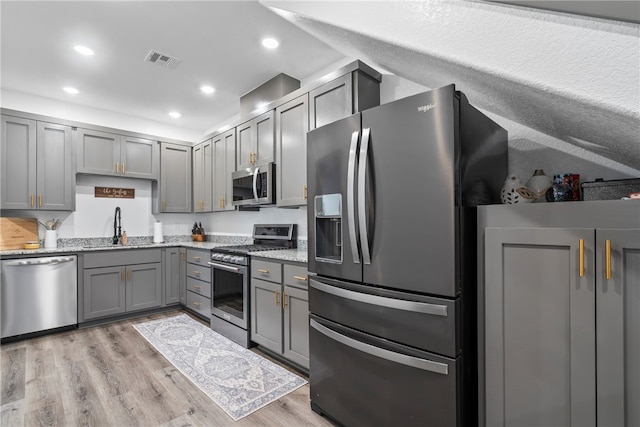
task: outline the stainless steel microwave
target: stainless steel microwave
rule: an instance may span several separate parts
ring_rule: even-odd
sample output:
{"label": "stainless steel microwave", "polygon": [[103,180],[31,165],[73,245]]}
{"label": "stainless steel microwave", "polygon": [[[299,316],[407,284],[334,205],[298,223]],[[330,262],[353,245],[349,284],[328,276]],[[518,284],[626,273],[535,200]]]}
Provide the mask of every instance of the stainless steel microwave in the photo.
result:
{"label": "stainless steel microwave", "polygon": [[232,191],[233,197],[232,204],[237,206],[248,205],[266,205],[275,203],[275,177],[275,165],[272,161],[267,163],[258,164],[248,168],[236,171],[232,173]]}

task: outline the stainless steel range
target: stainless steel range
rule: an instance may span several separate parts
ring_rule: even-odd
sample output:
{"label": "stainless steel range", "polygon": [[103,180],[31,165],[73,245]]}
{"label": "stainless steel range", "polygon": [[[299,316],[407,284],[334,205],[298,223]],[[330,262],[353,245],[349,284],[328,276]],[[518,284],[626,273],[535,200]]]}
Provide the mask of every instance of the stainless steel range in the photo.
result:
{"label": "stainless steel range", "polygon": [[296,248],[297,228],[295,224],[256,224],[253,228],[253,244],[233,246],[225,246],[212,249],[209,264],[211,268],[211,328],[222,335],[247,348],[251,346],[250,337],[250,290],[249,286],[250,276],[250,252]]}

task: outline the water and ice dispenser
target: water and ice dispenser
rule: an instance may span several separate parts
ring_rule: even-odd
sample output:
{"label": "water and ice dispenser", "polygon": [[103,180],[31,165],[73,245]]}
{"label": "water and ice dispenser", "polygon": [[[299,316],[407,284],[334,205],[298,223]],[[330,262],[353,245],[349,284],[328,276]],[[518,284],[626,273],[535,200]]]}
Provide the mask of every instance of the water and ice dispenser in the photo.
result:
{"label": "water and ice dispenser", "polygon": [[324,262],[337,263],[341,263],[343,258],[342,235],[342,194],[327,194],[315,196],[314,200],[315,222],[315,259]]}

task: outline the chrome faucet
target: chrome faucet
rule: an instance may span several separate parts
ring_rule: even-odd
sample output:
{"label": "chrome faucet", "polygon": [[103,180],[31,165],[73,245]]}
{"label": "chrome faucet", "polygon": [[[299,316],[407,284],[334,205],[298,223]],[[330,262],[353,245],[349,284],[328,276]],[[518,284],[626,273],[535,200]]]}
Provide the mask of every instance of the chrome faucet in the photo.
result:
{"label": "chrome faucet", "polygon": [[112,241],[113,244],[115,245],[119,243],[122,236],[121,231],[121,211],[120,207],[116,207],[115,209],[114,220],[114,235]]}

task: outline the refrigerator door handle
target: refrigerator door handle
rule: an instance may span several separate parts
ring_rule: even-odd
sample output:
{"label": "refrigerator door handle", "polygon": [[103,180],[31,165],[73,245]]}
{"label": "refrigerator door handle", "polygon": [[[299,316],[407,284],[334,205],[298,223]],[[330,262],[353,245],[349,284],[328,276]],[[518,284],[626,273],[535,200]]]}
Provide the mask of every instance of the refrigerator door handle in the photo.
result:
{"label": "refrigerator door handle", "polygon": [[353,261],[356,265],[360,263],[360,257],[357,240],[355,216],[355,199],[354,190],[356,174],[356,158],[358,147],[359,135],[359,131],[354,131],[352,134],[348,161],[347,182],[347,212],[348,230],[351,247]]}
{"label": "refrigerator door handle", "polygon": [[256,167],[253,174],[253,192],[254,198],[257,202],[258,199],[257,188],[257,180],[259,172],[259,167]]}
{"label": "refrigerator door handle", "polygon": [[368,161],[368,153],[370,137],[370,128],[364,128],[362,135],[362,142],[360,146],[360,151],[358,169],[358,209],[359,221],[360,239],[363,263],[366,264],[371,264],[369,242],[367,234],[367,222],[366,215],[367,211],[366,206],[365,190],[366,180],[366,169]]}
{"label": "refrigerator door handle", "polygon": [[357,292],[350,290],[332,286],[310,279],[309,286],[322,292],[328,293],[343,298],[362,303],[411,312],[447,317],[448,311],[446,305],[435,304],[415,301],[402,300]]}
{"label": "refrigerator door handle", "polygon": [[351,338],[334,331],[324,326],[310,318],[310,327],[331,339],[354,349],[386,360],[427,371],[441,374],[448,375],[448,365],[443,363],[436,362],[407,355],[380,348]]}

